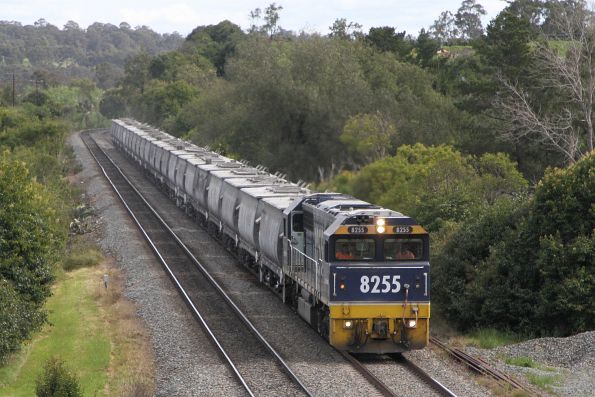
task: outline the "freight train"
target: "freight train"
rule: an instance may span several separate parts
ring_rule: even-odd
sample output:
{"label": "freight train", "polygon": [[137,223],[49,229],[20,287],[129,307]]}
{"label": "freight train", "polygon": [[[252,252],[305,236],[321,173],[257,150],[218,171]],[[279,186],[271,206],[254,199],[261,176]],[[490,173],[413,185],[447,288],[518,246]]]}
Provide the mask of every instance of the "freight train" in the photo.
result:
{"label": "freight train", "polygon": [[393,353],[426,347],[429,338],[430,290],[429,238],[427,231],[411,218],[393,210],[385,209],[344,194],[312,192],[302,184],[289,183],[282,174],[271,174],[262,166],[253,167],[175,137],[148,125],[129,119],[119,119],[112,122],[111,134],[114,145],[135,162],[185,211],[197,219],[248,267],[253,270],[261,282],[269,286],[307,322],[337,349],[357,353]]}

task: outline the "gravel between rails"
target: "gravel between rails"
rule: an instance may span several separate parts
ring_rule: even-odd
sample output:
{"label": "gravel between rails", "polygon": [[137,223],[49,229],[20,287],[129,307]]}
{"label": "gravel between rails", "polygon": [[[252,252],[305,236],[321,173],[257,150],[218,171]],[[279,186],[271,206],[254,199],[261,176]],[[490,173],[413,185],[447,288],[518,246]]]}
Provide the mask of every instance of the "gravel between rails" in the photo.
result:
{"label": "gravel between rails", "polygon": [[118,200],[77,134],[73,134],[70,139],[70,143],[83,167],[82,175],[87,196],[91,204],[96,210],[100,220],[102,232],[98,243],[102,249],[117,259],[117,264],[124,272],[126,279],[124,291],[125,296],[136,303],[139,315],[144,321],[150,331],[156,362],[156,396],[217,396],[221,395],[238,396],[246,395],[219,356],[181,299],[150,249]]}
{"label": "gravel between rails", "polygon": [[477,383],[477,377],[464,366],[455,362],[452,358],[446,356],[443,352],[432,347],[421,350],[412,351],[402,354],[407,358],[445,386],[459,397],[468,396],[475,396],[479,397],[488,396],[494,395],[488,388]]}

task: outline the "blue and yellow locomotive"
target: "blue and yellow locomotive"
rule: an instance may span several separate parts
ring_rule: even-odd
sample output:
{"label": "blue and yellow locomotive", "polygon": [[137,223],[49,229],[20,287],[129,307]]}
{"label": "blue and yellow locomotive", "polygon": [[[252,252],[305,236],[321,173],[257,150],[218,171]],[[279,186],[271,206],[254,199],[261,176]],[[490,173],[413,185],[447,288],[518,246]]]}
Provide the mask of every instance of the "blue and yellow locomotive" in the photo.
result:
{"label": "blue and yellow locomotive", "polygon": [[275,291],[336,348],[351,352],[388,353],[422,348],[428,344],[430,311],[429,268],[429,240],[427,232],[412,219],[392,210],[384,209],[346,195],[334,193],[314,193],[300,185],[290,183],[281,176],[268,174],[262,167],[252,167],[204,149],[133,120],[113,120],[112,139],[115,145],[141,166],[178,205],[194,216],[225,244],[242,263],[258,274],[260,280]]}
{"label": "blue and yellow locomotive", "polygon": [[378,207],[346,195],[325,193],[306,196],[286,210],[288,228],[286,232],[288,275],[296,282],[294,298],[299,315],[311,324],[338,349],[355,352],[384,353],[423,348],[428,343],[430,310],[429,293],[429,241],[427,232],[412,219],[396,212]]}

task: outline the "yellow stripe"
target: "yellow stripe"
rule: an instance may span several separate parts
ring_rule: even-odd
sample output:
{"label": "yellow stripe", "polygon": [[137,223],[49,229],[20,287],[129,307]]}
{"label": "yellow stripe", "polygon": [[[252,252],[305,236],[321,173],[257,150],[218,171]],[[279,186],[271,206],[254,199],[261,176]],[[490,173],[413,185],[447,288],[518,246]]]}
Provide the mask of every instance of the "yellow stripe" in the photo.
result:
{"label": "yellow stripe", "polygon": [[402,318],[403,316],[407,318],[415,317],[412,307],[418,307],[418,318],[426,318],[430,317],[430,303],[407,303],[405,310],[402,303],[396,303],[394,304],[374,304],[368,305],[362,304],[354,305],[346,304],[330,305],[330,316],[332,319],[355,318],[363,319],[364,318],[376,318],[380,317],[389,318]]}

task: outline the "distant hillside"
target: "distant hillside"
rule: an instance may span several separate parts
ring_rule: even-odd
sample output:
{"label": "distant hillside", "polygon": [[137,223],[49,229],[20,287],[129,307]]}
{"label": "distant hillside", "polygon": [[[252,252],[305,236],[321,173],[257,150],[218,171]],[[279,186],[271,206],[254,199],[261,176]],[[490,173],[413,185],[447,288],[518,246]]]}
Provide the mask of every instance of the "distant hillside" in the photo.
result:
{"label": "distant hillside", "polygon": [[32,25],[25,25],[12,21],[0,21],[0,84],[5,85],[14,72],[20,81],[30,80],[34,71],[42,71],[36,75],[48,80],[63,81],[72,78],[88,78],[94,80],[102,89],[115,85],[116,80],[124,74],[125,61],[129,56],[145,51],[153,55],[178,48],[184,40],[178,33],[168,34],[158,34],[146,26],[132,27],[124,22],[117,26],[110,24],[94,23],[84,30],[76,22],[70,21],[61,29],[41,19]]}

